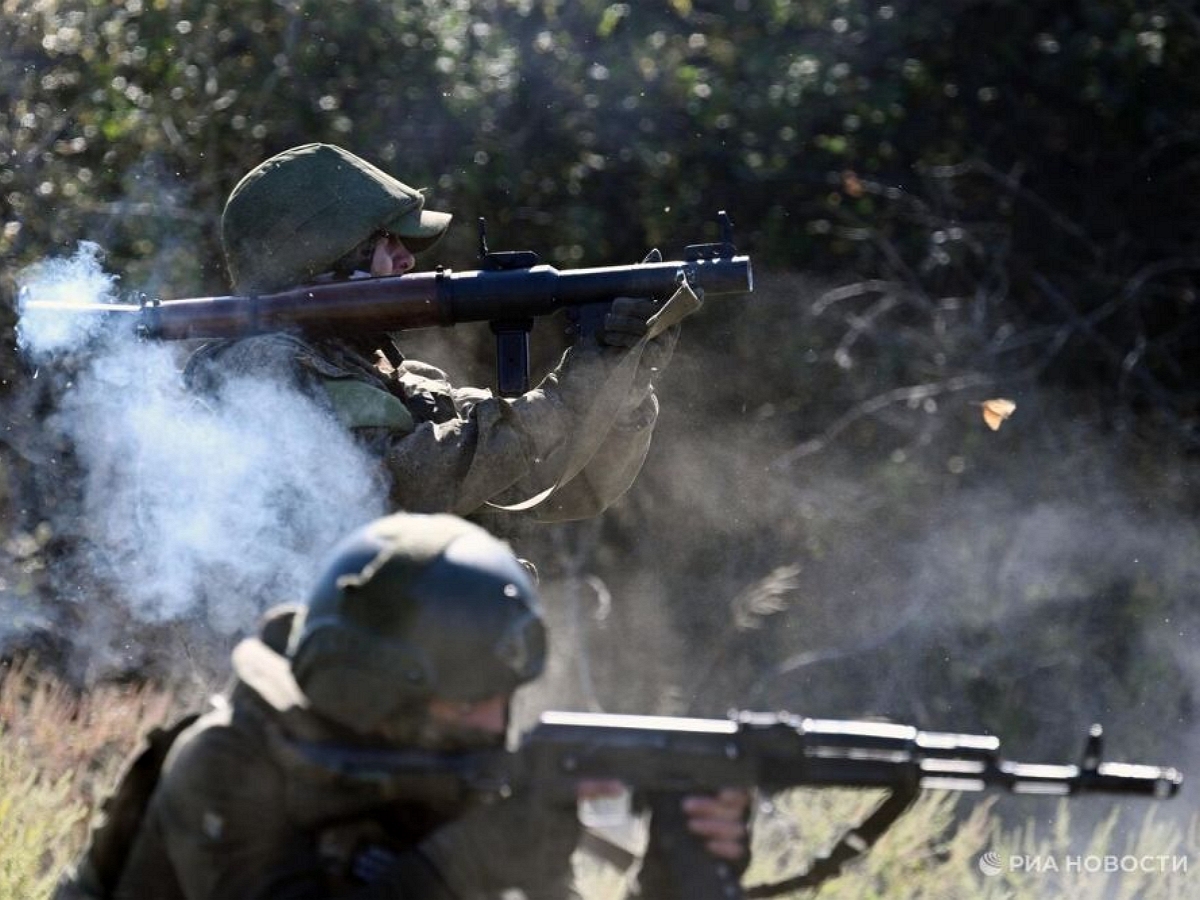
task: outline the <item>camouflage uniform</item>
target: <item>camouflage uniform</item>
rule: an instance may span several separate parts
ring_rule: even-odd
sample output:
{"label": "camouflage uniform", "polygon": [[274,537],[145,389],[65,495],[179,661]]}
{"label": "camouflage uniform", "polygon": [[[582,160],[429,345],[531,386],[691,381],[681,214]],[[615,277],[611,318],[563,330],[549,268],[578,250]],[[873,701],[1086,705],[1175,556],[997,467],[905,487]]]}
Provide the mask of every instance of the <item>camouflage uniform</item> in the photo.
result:
{"label": "camouflage uniform", "polygon": [[380,461],[388,476],[392,507],[421,512],[477,513],[489,502],[517,504],[551,487],[582,441],[591,441],[595,451],[583,468],[534,511],[537,518],[549,521],[585,518],[600,513],[630,486],[645,460],[658,412],[657,397],[648,390],[638,404],[613,416],[603,437],[580,433],[580,421],[599,400],[614,351],[572,347],[563,363],[534,390],[514,399],[497,398],[484,389],[451,387],[443,371],[416,361],[403,361],[398,368],[378,367],[346,343],[336,340],[304,341],[288,335],[272,334],[204,346],[188,364],[187,379],[200,390],[217,391],[223,378],[242,376],[277,378],[305,392],[336,415]]}
{"label": "camouflage uniform", "polygon": [[[649,380],[651,372],[664,364],[679,330],[675,328],[637,343],[626,333],[616,340],[571,348],[560,365],[538,387],[515,399],[500,399],[483,390],[452,388],[441,370],[412,360],[381,368],[360,353],[361,347],[336,340],[305,341],[278,333],[204,347],[188,367],[191,382],[217,391],[222,378],[237,374],[284,379],[327,406],[380,460],[389,477],[391,506],[415,511],[475,514],[490,502],[512,506],[547,492],[533,515],[550,521],[586,518],[601,512],[629,487],[644,461],[659,407]],[[397,235],[414,254],[434,244],[449,225],[450,215],[424,209],[424,195],[339,147],[311,143],[276,155],[251,171],[232,191],[222,216],[222,238],[233,287],[240,294],[260,293],[325,277],[350,277],[363,244],[382,234]],[[623,327],[646,328],[645,320],[624,316]]]}
{"label": "camouflage uniform", "polygon": [[357,898],[438,897],[436,879],[415,856],[397,865],[396,877],[408,882],[403,894],[394,884],[353,882],[350,869],[355,838],[385,835],[393,849],[410,848],[460,811],[449,804],[444,809],[397,803],[387,804],[377,791],[338,783],[336,776],[299,763],[286,752],[286,739],[321,741],[345,740],[345,733],[313,714],[291,675],[286,659],[258,639],[249,639],[237,647],[232,661],[239,680],[227,704],[215,709],[182,734],[171,751],[115,895],[120,900],[315,900],[332,896]]}

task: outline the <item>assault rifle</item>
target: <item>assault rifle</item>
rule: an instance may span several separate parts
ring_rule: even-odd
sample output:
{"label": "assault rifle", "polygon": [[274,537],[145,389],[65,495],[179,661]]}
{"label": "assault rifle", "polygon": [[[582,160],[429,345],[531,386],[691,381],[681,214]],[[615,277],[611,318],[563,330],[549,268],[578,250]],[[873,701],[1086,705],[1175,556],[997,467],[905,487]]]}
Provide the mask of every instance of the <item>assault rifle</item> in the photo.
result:
{"label": "assault rifle", "polygon": [[719,215],[721,241],[687,246],[683,260],[664,261],[655,249],[641,264],[562,270],[540,263],[537,255],[529,251],[491,252],[482,218],[479,231],[480,271],[455,272],[440,266],[432,272],[314,283],[254,296],[220,296],[170,300],[144,299],[140,303],[76,304],[23,298],[22,313],[87,315],[129,320],[141,336],[158,339],[232,338],[273,331],[290,331],[312,336],[369,334],[488,321],[497,340],[498,391],[503,397],[525,393],[529,384],[529,335],[535,318],[568,309],[580,334],[596,332],[612,299],[622,296],[667,300],[685,281],[698,295],[711,296],[750,292],[754,288],[750,258],[735,252],[730,218],[723,210]]}
{"label": "assault rifle", "polygon": [[[728,719],[712,719],[549,712],[524,736],[516,750],[446,754],[411,751],[361,750],[298,742],[287,745],[297,760],[335,773],[353,783],[376,783],[385,797],[409,797],[433,790],[440,796],[479,796],[493,801],[524,793],[544,803],[574,803],[576,784],[583,779],[621,780],[655,817],[673,817],[668,827],[676,839],[664,842],[677,896],[694,899],[767,896],[820,883],[877,839],[923,789],[963,791],[1004,790],[1020,794],[1059,795],[1102,793],[1161,798],[1176,795],[1183,778],[1175,768],[1102,762],[1102,730],[1093,725],[1080,763],[1048,765],[1013,762],[1001,758],[999,740],[994,736],[921,731],[911,726],[878,722],[814,719],[785,714],[741,712]],[[743,893],[736,876],[706,853],[700,843],[685,832],[678,802],[682,796],[741,785],[770,793],[797,787],[888,788],[892,795],[840,845],[801,877]]]}

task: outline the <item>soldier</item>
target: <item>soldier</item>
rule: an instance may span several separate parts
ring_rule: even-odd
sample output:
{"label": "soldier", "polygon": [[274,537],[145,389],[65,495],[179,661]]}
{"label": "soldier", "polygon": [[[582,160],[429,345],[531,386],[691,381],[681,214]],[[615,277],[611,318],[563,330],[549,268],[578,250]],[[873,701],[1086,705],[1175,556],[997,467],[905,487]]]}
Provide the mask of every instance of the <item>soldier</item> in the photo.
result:
{"label": "soldier", "polygon": [[[515,399],[499,399],[486,390],[452,387],[441,369],[398,356],[386,335],[305,340],[281,333],[207,344],[191,358],[185,375],[195,387],[215,393],[230,375],[260,375],[284,379],[329,408],[380,460],[390,486],[390,505],[396,509],[473,515],[489,503],[516,504],[551,490],[534,512],[539,520],[560,521],[589,517],[603,511],[629,487],[644,461],[659,408],[650,377],[666,365],[677,337],[677,325],[646,343],[632,386],[611,387],[607,378],[626,353],[644,336],[656,305],[646,300],[617,297],[598,340],[577,344],[536,388]],[[293,148],[262,163],[240,181],[229,196],[222,218],[222,237],[233,288],[237,294],[251,295],[313,281],[403,274],[415,266],[415,255],[430,248],[447,229],[451,216],[424,208],[424,195],[340,147],[316,143]],[[614,410],[609,417],[588,416],[595,408]]]}
{"label": "soldier", "polygon": [[[360,528],[338,546],[303,610],[271,618],[260,636],[240,642],[231,659],[238,680],[225,702],[176,737],[131,842],[96,841],[76,876],[62,885],[58,898],[111,896],[125,900],[260,900],[340,897],[439,900],[494,897],[517,888],[533,899],[572,897],[570,856],[581,832],[573,809],[543,808],[516,798],[474,806],[456,796],[434,796],[417,779],[411,792],[385,792],[377,781],[344,779],[339,761],[364,748],[447,750],[498,747],[504,742],[512,693],[542,672],[546,642],[535,586],[508,547],[477,526],[447,515],[395,514]],[[716,858],[740,872],[748,860],[747,793],[731,790],[684,800],[683,819]],[[645,885],[657,884],[665,864],[652,820],[650,847],[641,872]],[[129,810],[109,806],[110,820],[133,819]],[[604,791],[606,785],[581,785],[583,796]],[[319,757],[297,751],[305,746],[322,748]]]}

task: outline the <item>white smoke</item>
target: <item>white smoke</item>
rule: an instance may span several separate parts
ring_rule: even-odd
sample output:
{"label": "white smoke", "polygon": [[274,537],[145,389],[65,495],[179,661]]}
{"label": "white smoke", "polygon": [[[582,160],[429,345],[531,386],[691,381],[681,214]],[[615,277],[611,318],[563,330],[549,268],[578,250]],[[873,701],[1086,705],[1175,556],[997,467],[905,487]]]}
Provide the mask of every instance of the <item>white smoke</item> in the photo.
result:
{"label": "white smoke", "polygon": [[118,303],[115,276],[102,270],[102,249],[93,242],[83,241],[73,257],[46,259],[31,266],[17,275],[19,321],[17,327],[18,349],[32,362],[39,362],[56,354],[80,348],[99,337],[104,329],[112,328],[113,323],[99,316],[71,315],[63,312],[73,306]]}
{"label": "white smoke", "polygon": [[[112,332],[97,340],[93,328],[54,320],[43,312],[31,327],[22,316],[23,348],[45,367],[52,367],[56,354],[74,352],[78,340],[90,340],[84,360],[45,426],[67,440],[79,462],[78,513],[73,522],[53,522],[56,532],[72,534],[73,564],[64,568],[77,583],[55,585],[60,595],[95,603],[89,578],[106,587],[134,620],[151,623],[192,619],[221,636],[249,629],[262,609],[277,602],[303,599],[326,552],[348,530],[384,512],[384,495],[377,466],[330,414],[307,397],[278,383],[244,378],[227,383],[218,398],[202,398],[184,388],[176,346],[136,339],[131,332]],[[38,265],[22,274],[22,294],[38,300],[49,296],[73,303],[112,302],[114,278],[102,272],[95,245],[83,245],[74,257]]]}

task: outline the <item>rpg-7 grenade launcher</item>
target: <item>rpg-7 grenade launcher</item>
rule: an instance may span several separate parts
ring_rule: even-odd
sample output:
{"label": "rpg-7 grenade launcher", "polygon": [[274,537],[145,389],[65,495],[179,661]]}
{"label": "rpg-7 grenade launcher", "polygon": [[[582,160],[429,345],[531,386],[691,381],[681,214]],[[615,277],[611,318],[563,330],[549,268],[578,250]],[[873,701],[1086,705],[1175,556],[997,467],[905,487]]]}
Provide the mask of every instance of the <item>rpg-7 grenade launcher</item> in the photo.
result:
{"label": "rpg-7 grenade launcher", "polygon": [[542,263],[532,251],[491,252],[488,247],[482,218],[479,232],[480,270],[459,272],[439,266],[436,270],[393,276],[314,283],[254,296],[222,296],[167,300],[145,299],[139,304],[69,304],[25,298],[22,312],[83,314],[132,319],[134,328],[144,337],[160,339],[230,338],[281,330],[311,336],[372,334],[472,322],[489,322],[497,340],[498,391],[503,396],[517,396],[529,388],[529,335],[534,319],[567,308],[582,335],[596,332],[612,299],[622,296],[667,300],[685,281],[698,295],[712,296],[750,292],[753,288],[750,257],[738,255],[732,241],[732,222],[723,210],[719,215],[721,241],[687,246],[683,260],[663,261],[655,250],[641,264],[561,270]]}

